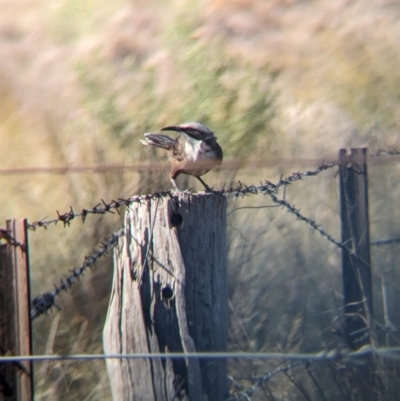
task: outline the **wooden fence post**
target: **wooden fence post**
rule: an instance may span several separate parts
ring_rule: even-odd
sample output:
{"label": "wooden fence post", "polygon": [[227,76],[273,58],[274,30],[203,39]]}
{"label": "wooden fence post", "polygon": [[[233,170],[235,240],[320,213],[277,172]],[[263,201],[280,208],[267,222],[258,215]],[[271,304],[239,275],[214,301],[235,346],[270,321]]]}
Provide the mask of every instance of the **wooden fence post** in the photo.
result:
{"label": "wooden fence post", "polygon": [[[4,244],[0,244],[0,354],[19,355],[31,355],[31,338],[30,300],[29,265],[27,227],[26,220],[21,219],[7,221],[7,231],[14,244],[10,241]],[[27,401],[33,400],[32,366],[28,361],[14,364],[9,363],[0,365],[0,400]]]}
{"label": "wooden fence post", "polygon": [[213,194],[183,194],[153,199],[134,204],[126,211],[125,232],[114,252],[114,277],[111,298],[103,336],[105,353],[166,353],[166,358],[162,360],[136,359],[106,360],[114,400],[159,401],[183,400],[198,401],[222,401],[228,394],[226,359],[167,359],[168,352],[216,352],[227,351],[228,302],[226,268],[226,200],[224,196]]}
{"label": "wooden fence post", "polygon": [[370,342],[370,332],[372,321],[372,297],[371,274],[370,245],[368,209],[368,189],[366,155],[366,148],[360,149],[351,149],[351,154],[347,156],[345,148],[339,151],[340,193],[340,203],[342,242],[346,248],[342,250],[342,268],[344,293],[345,319],[345,334],[347,342],[352,349],[357,349]]}

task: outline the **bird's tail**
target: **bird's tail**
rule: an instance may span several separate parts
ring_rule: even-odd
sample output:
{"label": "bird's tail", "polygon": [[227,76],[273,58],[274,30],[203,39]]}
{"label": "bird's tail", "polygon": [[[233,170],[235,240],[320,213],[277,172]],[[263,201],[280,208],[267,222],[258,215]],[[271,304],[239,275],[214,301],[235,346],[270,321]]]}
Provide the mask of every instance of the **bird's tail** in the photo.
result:
{"label": "bird's tail", "polygon": [[146,139],[144,140],[140,140],[140,142],[144,145],[149,146],[153,146],[161,148],[168,150],[172,149],[175,142],[175,139],[173,139],[168,136],[160,134],[156,134],[146,133],[144,135]]}

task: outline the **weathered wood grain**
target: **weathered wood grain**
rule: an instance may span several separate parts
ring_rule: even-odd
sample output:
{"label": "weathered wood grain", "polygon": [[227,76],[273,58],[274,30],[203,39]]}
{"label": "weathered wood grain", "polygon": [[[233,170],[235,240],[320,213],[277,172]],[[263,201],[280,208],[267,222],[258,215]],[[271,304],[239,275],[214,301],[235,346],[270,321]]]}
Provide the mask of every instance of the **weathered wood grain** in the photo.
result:
{"label": "weathered wood grain", "polygon": [[[104,348],[106,353],[185,352],[226,351],[228,321],[226,263],[226,198],[216,194],[181,194],[176,196],[150,200],[132,206],[125,215],[126,235],[121,240],[114,254],[115,267],[112,293],[104,333]],[[219,401],[225,398],[227,391],[226,360],[197,360],[185,358],[172,360],[166,358],[162,360],[131,359],[109,360],[107,364],[114,400],[167,401],[189,399],[193,401]],[[168,292],[174,293],[171,299],[164,299]],[[181,219],[182,224],[174,228]]]}
{"label": "weathered wood grain", "polygon": [[[27,230],[27,223],[25,219],[7,220],[7,229],[10,235],[19,245],[13,245],[8,243],[0,244],[0,355],[31,355],[32,346],[31,339],[30,298],[29,265]],[[16,364],[0,364],[0,401],[5,400],[33,401],[32,364],[26,361]]]}

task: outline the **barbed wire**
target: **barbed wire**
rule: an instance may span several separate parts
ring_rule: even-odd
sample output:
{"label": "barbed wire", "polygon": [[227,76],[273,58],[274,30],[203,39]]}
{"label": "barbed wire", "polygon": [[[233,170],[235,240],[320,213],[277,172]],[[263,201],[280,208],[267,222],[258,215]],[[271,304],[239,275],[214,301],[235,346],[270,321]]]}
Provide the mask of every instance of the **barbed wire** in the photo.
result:
{"label": "barbed wire", "polygon": [[[33,299],[30,315],[32,320],[46,312],[54,306],[58,307],[55,303],[55,298],[63,291],[65,291],[77,281],[87,268],[92,266],[97,259],[105,254],[116,245],[118,240],[124,233],[122,229],[111,236],[109,240],[101,245],[101,248],[90,257],[86,257],[84,262],[80,268],[72,270],[72,274],[61,280],[61,285],[55,286],[55,290],[50,292],[46,292]],[[128,199],[123,199],[113,200],[108,204],[104,200],[91,209],[84,209],[76,214],[71,207],[68,212],[61,214],[57,211],[58,218],[50,220],[41,220],[27,224],[28,228],[35,230],[38,226],[46,228],[51,224],[56,224],[61,221],[64,226],[68,226],[73,219],[80,216],[84,222],[86,218],[89,214],[98,214],[113,213],[113,209],[119,213],[118,209],[122,206],[129,206],[135,202],[139,203],[151,199],[161,199],[167,196],[171,196],[177,191],[172,190],[155,193],[151,195],[144,195],[132,197]],[[307,176],[314,176],[329,168],[335,167],[336,163],[329,163],[318,167],[317,169],[303,173],[294,173],[285,179],[281,179],[276,185],[268,182],[259,186],[246,186],[241,183],[235,188],[231,188],[227,190],[214,191],[228,197],[234,197],[245,196],[246,194],[267,193],[271,196],[271,191],[277,191],[279,187],[290,184]],[[323,232],[315,223],[311,222],[312,226]],[[273,194],[273,198],[277,199]],[[329,235],[325,234],[329,239]]]}
{"label": "barbed wire", "polygon": [[[247,186],[240,182],[236,188],[223,189],[216,192],[226,196],[235,198],[249,194],[268,194],[274,203],[285,208],[299,220],[303,221],[334,245],[339,248],[346,249],[344,245],[337,241],[323,229],[313,220],[302,215],[299,210],[283,199],[278,199],[275,194],[281,186],[285,186],[309,176],[315,176],[324,171],[337,165],[336,161],[321,166],[311,171],[307,171],[303,173],[295,173],[284,179],[281,178],[277,184],[266,181],[265,184]],[[51,292],[46,292],[32,300],[31,320],[55,306],[55,299],[62,291],[66,291],[71,285],[75,283],[87,268],[92,266],[95,261],[116,245],[118,238],[124,234],[122,230],[117,233],[112,235],[109,241],[102,245],[99,251],[97,251],[90,257],[85,259],[84,264],[78,269],[73,269],[72,274],[65,279],[62,279],[60,286],[56,286],[55,290]],[[113,213],[113,209],[118,210],[122,206],[128,206],[134,202],[140,202],[151,199],[159,199],[169,195],[171,197],[174,191],[169,190],[155,193],[151,195],[145,195],[137,196],[127,199],[112,200],[109,204],[103,200],[92,209],[84,209],[76,214],[71,207],[69,212],[61,214],[57,211],[58,219],[46,220],[41,220],[28,225],[28,228],[35,229],[39,227],[47,228],[48,225],[55,224],[60,221],[66,226],[76,217],[81,217],[84,222],[88,214],[98,214]],[[0,233],[10,243],[16,245],[16,240],[12,241],[12,238],[6,230],[2,230]],[[381,240],[373,243],[374,245],[385,243]],[[385,240],[387,244],[396,240]]]}
{"label": "barbed wire", "polygon": [[283,179],[282,176],[278,183],[274,184],[269,181],[265,181],[265,184],[261,184],[257,186],[253,185],[248,186],[243,183],[239,182],[239,185],[236,187],[232,187],[228,189],[223,189],[216,192],[224,195],[229,198],[234,196],[235,198],[246,195],[262,194],[274,192],[277,192],[278,188],[283,186],[287,186],[306,177],[316,176],[322,172],[326,170],[330,169],[338,165],[338,161],[334,161],[329,163],[323,164],[313,170],[307,171],[302,173],[298,172],[293,173],[289,176]]}
{"label": "barbed wire", "polygon": [[247,400],[258,390],[261,385],[269,380],[273,377],[280,373],[287,373],[288,371],[298,367],[310,364],[313,361],[296,361],[284,366],[278,367],[260,376],[250,379],[255,382],[249,389],[242,391],[237,392],[224,401],[232,401],[237,400],[243,398]]}
{"label": "barbed wire", "polygon": [[239,188],[226,190],[225,193],[229,196],[239,197],[248,194],[257,194],[259,193],[270,196],[273,202],[287,209],[291,213],[296,216],[297,220],[305,221],[313,230],[318,232],[330,242],[339,248],[348,250],[343,244],[337,241],[323,229],[313,220],[302,215],[299,210],[283,199],[278,199],[275,194],[279,188],[300,180],[305,177],[310,176],[315,176],[324,171],[337,165],[337,161],[319,166],[317,169],[303,173],[294,173],[285,179],[281,179],[277,184],[273,184],[267,181],[265,185],[255,186],[251,186],[249,187],[239,182]]}
{"label": "barbed wire", "polygon": [[182,353],[178,352],[164,353],[160,352],[156,353],[96,354],[47,355],[12,355],[0,356],[0,363],[9,363],[27,361],[31,362],[84,360],[88,361],[95,360],[102,360],[115,359],[119,360],[126,359],[147,359],[152,360],[169,358],[172,359],[211,359],[254,359],[267,360],[302,361],[304,364],[313,362],[324,361],[336,361],[349,362],[354,359],[363,358],[370,355],[374,355],[383,358],[399,360],[400,354],[400,347],[375,347],[369,344],[362,347],[357,350],[353,351],[347,348],[339,349],[323,350],[316,353],[290,353],[268,352],[196,352]]}
{"label": "barbed wire", "polygon": [[[83,209],[76,213],[71,206],[69,211],[62,214],[57,210],[57,217],[49,220],[43,219],[27,224],[28,229],[34,230],[38,227],[46,228],[51,225],[61,222],[65,227],[70,225],[71,221],[80,216],[85,223],[86,217],[90,214],[99,214],[114,213],[114,210],[119,213],[119,208],[123,206],[129,207],[132,203],[138,203],[152,199],[159,199],[164,197],[176,195],[176,190],[172,189],[170,190],[162,191],[147,195],[140,195],[125,199],[119,198],[108,203],[103,200],[91,209]],[[280,187],[289,185],[294,182],[301,180],[305,177],[315,176],[324,171],[336,166],[338,162],[331,162],[322,165],[313,170],[302,173],[297,172],[284,179],[281,178],[278,183],[274,184],[268,181],[258,186],[254,185],[248,186],[240,182],[236,187],[231,187],[228,189],[224,189],[213,191],[214,193],[223,195],[228,198],[232,197],[236,198],[247,195],[271,192],[276,192]]]}
{"label": "barbed wire", "polygon": [[289,185],[294,182],[301,180],[305,177],[318,175],[322,172],[338,165],[337,161],[332,162],[321,165],[313,170],[302,173],[294,173],[285,179],[281,179],[276,185],[267,181],[266,184],[258,186],[251,186],[249,187],[239,182],[239,188],[226,190],[225,193],[229,197],[236,197],[243,196],[247,194],[256,194],[260,193],[265,195],[269,195],[274,203],[286,208],[289,212],[295,215],[297,219],[305,222],[314,230],[318,232],[330,242],[339,248],[348,250],[343,244],[337,241],[323,229],[313,220],[302,215],[299,210],[283,199],[278,199],[275,195],[280,187]]}
{"label": "barbed wire", "polygon": [[[139,359],[155,360],[159,359],[164,360],[167,358],[172,360],[179,359],[215,359],[219,360],[224,359],[246,359],[269,360],[283,361],[286,365],[277,367],[261,375],[252,378],[246,379],[254,382],[250,388],[237,392],[229,396],[225,401],[233,401],[242,399],[249,400],[254,393],[259,390],[260,386],[268,381],[272,378],[280,373],[286,373],[298,367],[304,366],[308,369],[312,365],[323,362],[337,362],[351,364],[359,368],[363,364],[369,364],[368,356],[376,356],[382,359],[392,359],[397,361],[400,356],[400,347],[381,347],[377,348],[369,344],[362,347],[357,350],[353,351],[347,348],[336,348],[315,353],[288,353],[266,352],[204,352],[184,353],[176,352],[166,353],[162,352],[154,353],[98,354],[47,355],[8,355],[0,356],[0,364],[10,363],[33,362],[78,361],[110,360]],[[236,383],[238,379],[230,379]]]}
{"label": "barbed wire", "polygon": [[372,153],[368,153],[368,157],[387,156],[393,156],[400,155],[400,151],[394,148],[389,148],[386,150],[382,149],[378,149],[378,150]]}
{"label": "barbed wire", "polygon": [[389,245],[395,243],[400,243],[400,238],[393,238],[389,239],[379,239],[371,242],[370,245],[372,246],[376,246]]}
{"label": "barbed wire", "polygon": [[172,191],[162,191],[149,195],[144,195],[136,196],[126,199],[120,198],[107,203],[103,200],[91,209],[83,209],[79,212],[74,212],[72,205],[69,211],[62,214],[61,215],[57,209],[57,218],[47,220],[43,219],[27,224],[28,229],[34,230],[38,227],[46,228],[50,225],[60,222],[65,226],[63,227],[69,226],[72,220],[78,217],[81,217],[83,222],[85,222],[87,216],[91,214],[99,214],[114,213],[114,209],[119,214],[119,208],[125,206],[129,207],[133,203],[137,202],[138,203],[151,199],[158,199],[170,195]]}
{"label": "barbed wire", "polygon": [[265,383],[278,374],[283,373],[287,374],[289,371],[301,366],[305,366],[308,369],[310,365],[323,362],[337,362],[349,364],[353,364],[358,367],[363,364],[368,364],[370,355],[377,356],[383,359],[392,359],[397,361],[400,356],[400,347],[392,347],[376,348],[369,344],[364,346],[357,350],[353,351],[347,348],[337,348],[314,353],[287,353],[265,352],[215,352],[181,353],[174,352],[170,353],[143,353],[111,354],[84,354],[62,355],[21,355],[17,356],[11,355],[0,356],[0,364],[11,363],[20,363],[26,361],[32,362],[57,361],[79,361],[108,360],[115,359],[119,360],[128,359],[146,359],[151,360],[164,359],[205,359],[209,360],[214,359],[236,359],[281,360],[287,364],[284,366],[280,366],[260,375],[249,379],[255,382],[250,388],[232,394],[226,401],[233,401],[243,399],[249,400],[252,395]]}
{"label": "barbed wire", "polygon": [[100,258],[108,253],[113,248],[117,245],[119,238],[125,235],[124,230],[122,228],[117,232],[112,234],[106,242],[102,243],[100,248],[89,257],[85,257],[84,263],[78,268],[73,268],[72,273],[62,280],[59,286],[55,285],[55,289],[50,292],[46,292],[34,298],[31,305],[30,316],[32,320],[46,312],[54,306],[58,307],[55,303],[55,299],[61,292],[66,291],[75,283],[79,280],[81,275],[89,268],[92,268],[93,264]]}
{"label": "barbed wire", "polygon": [[283,199],[279,199],[271,192],[267,193],[271,198],[273,202],[287,209],[291,213],[296,216],[297,220],[303,221],[310,227],[321,235],[338,248],[348,250],[343,244],[337,241],[323,229],[313,220],[309,218],[304,216],[300,213],[299,209],[297,209],[285,200]]}
{"label": "barbed wire", "polygon": [[[283,199],[278,199],[275,194],[281,186],[285,186],[309,176],[315,176],[326,170],[336,166],[338,162],[331,162],[320,166],[313,170],[302,173],[295,173],[284,179],[281,178],[278,183],[274,184],[268,181],[264,184],[247,186],[240,182],[238,186],[234,188],[224,189],[215,192],[228,197],[242,197],[249,194],[268,194],[274,203],[285,208],[299,220],[303,221],[334,245],[339,248],[347,249],[344,245],[337,241],[324,230],[313,220],[302,215],[299,210]],[[85,261],[80,268],[72,270],[72,274],[61,280],[60,286],[55,286],[55,290],[51,292],[46,292],[41,295],[36,297],[32,302],[31,319],[34,319],[55,306],[55,298],[63,291],[65,291],[75,283],[87,268],[92,266],[98,258],[102,256],[115,246],[119,238],[124,234],[122,229],[116,233],[105,243],[101,244],[101,248],[90,257],[85,258]],[[75,213],[71,206],[68,212],[61,214],[57,211],[58,218],[47,220],[40,220],[33,223],[28,223],[27,227],[34,230],[38,227],[42,227],[46,228],[51,224],[56,224],[60,221],[64,226],[68,226],[73,219],[81,216],[83,223],[89,214],[99,214],[112,213],[115,209],[119,214],[119,208],[123,206],[129,207],[132,203],[145,201],[151,199],[158,199],[168,196],[172,196],[173,190],[159,192],[149,195],[142,195],[124,199],[120,198],[107,203],[103,200],[91,209],[82,209],[82,211]],[[5,239],[9,244],[17,246],[23,246],[12,238],[8,230],[0,229],[0,239]],[[395,239],[374,241],[371,245],[381,245],[400,241]]]}
{"label": "barbed wire", "polygon": [[[269,195],[274,203],[285,208],[299,220],[303,221],[310,227],[334,245],[339,248],[347,250],[345,246],[336,240],[323,229],[313,220],[302,215],[299,210],[289,203],[284,199],[279,199],[275,195],[280,187],[285,186],[309,176],[315,176],[326,170],[336,166],[338,162],[331,162],[320,166],[313,170],[302,173],[295,173],[284,179],[281,178],[278,183],[274,184],[268,181],[264,184],[247,186],[240,182],[238,186],[234,188],[224,189],[215,192],[223,195],[227,197],[242,197],[249,194],[260,194]],[[116,233],[105,243],[101,244],[101,248],[90,257],[85,258],[85,261],[80,268],[72,270],[72,274],[61,280],[60,286],[55,286],[55,290],[51,292],[46,292],[35,298],[32,302],[31,318],[33,319],[43,313],[48,311],[51,307],[56,306],[55,299],[61,292],[66,290],[77,281],[86,269],[92,266],[97,259],[105,254],[116,245],[119,238],[124,234],[122,229]],[[51,224],[56,224],[60,221],[67,227],[75,217],[82,217],[83,223],[89,214],[98,214],[113,213],[115,209],[119,214],[119,208],[123,206],[129,207],[132,203],[137,202],[139,203],[151,199],[159,199],[167,196],[171,196],[177,191],[169,190],[147,195],[136,196],[126,199],[113,200],[108,204],[104,200],[91,209],[84,209],[76,214],[71,207],[68,212],[61,214],[57,211],[58,218],[50,220],[40,220],[33,223],[28,223],[28,228],[33,229],[40,227],[46,228]],[[4,239],[11,245],[22,246],[13,239],[7,230],[2,229],[0,232],[0,239]],[[400,241],[395,239],[374,241],[371,245],[381,245]]]}
{"label": "barbed wire", "polygon": [[[252,379],[254,383],[249,389],[237,393],[230,397],[227,401],[237,400],[241,397],[247,399],[257,391],[262,383],[266,382],[279,373],[285,373],[297,367],[320,361],[349,360],[371,354],[375,354],[389,358],[399,358],[400,348],[374,349],[370,346],[366,346],[355,352],[344,350],[334,350],[305,356],[307,354],[287,354],[279,358],[277,354],[253,353],[253,356],[246,356],[252,353],[222,353],[168,354],[148,354],[102,355],[87,355],[57,356],[64,360],[76,359],[83,360],[87,359],[130,358],[183,358],[238,358],[277,359],[294,360],[294,362],[281,366]],[[232,198],[243,197],[247,195],[262,194],[270,196],[272,201],[289,211],[299,220],[303,221],[337,247],[346,249],[344,245],[337,241],[324,230],[313,220],[302,215],[299,210],[284,199],[279,199],[275,195],[280,187],[286,186],[310,176],[315,176],[326,170],[337,166],[338,162],[333,162],[319,166],[313,170],[300,173],[294,173],[285,179],[281,178],[275,185],[267,180],[264,184],[247,186],[240,182],[238,186],[213,192]],[[100,248],[89,257],[85,257],[85,261],[79,268],[73,269],[71,274],[61,281],[60,285],[55,287],[53,291],[44,293],[33,300],[30,314],[32,320],[46,312],[54,306],[58,307],[55,303],[55,299],[61,292],[65,291],[80,279],[80,276],[100,258],[117,245],[118,239],[124,235],[124,231],[121,229],[110,237]],[[68,212],[61,214],[57,211],[57,218],[49,220],[42,219],[33,223],[28,223],[28,228],[34,230],[38,227],[46,228],[61,221],[64,226],[69,226],[72,220],[77,217],[81,217],[83,222],[89,214],[102,214],[119,212],[119,208],[124,206],[128,207],[133,203],[138,203],[152,199],[158,199],[177,194],[172,190],[146,195],[135,196],[127,199],[120,198],[107,203],[103,200],[91,209],[83,209],[79,212],[75,213],[71,206]],[[0,229],[0,239],[4,239],[9,245],[24,247],[10,235],[8,230]],[[374,240],[370,245],[387,245],[393,243],[399,243],[400,239]],[[14,357],[0,356],[0,363],[15,362],[30,360],[23,356],[13,361]],[[372,154],[368,156],[400,155],[399,152]],[[48,356],[41,356],[47,360],[54,360]]]}

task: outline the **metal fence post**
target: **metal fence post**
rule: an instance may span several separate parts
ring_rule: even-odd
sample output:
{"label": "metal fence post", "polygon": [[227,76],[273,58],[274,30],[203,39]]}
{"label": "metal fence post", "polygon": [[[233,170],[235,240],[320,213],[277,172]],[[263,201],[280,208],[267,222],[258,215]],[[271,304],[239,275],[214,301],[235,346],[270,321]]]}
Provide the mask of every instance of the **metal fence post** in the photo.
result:
{"label": "metal fence post", "polygon": [[347,342],[352,349],[356,349],[370,342],[370,334],[373,310],[372,303],[371,268],[368,205],[368,188],[366,154],[366,148],[360,149],[351,149],[351,154],[347,156],[345,148],[339,151],[340,193],[340,207],[342,242],[346,248],[342,250],[342,267],[345,311],[345,333]]}

